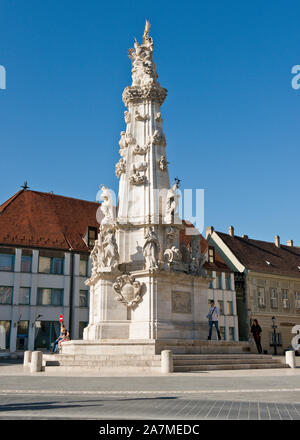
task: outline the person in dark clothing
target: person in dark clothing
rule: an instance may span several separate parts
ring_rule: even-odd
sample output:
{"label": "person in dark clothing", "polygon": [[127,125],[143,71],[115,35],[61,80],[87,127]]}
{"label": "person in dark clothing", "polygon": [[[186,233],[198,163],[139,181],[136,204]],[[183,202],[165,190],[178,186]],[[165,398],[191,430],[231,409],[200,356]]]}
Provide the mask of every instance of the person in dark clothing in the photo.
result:
{"label": "person in dark clothing", "polygon": [[255,341],[259,355],[260,354],[262,353],[261,338],[262,329],[258,323],[257,319],[254,319],[253,322],[251,329],[251,332]]}

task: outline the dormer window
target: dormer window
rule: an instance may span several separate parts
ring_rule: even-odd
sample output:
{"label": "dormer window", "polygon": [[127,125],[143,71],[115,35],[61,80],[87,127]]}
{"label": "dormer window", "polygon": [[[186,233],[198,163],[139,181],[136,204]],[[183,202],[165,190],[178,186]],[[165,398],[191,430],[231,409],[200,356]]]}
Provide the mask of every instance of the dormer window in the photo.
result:
{"label": "dormer window", "polygon": [[94,246],[95,242],[96,238],[97,240],[98,231],[97,227],[93,227],[89,226],[88,227],[83,237],[83,240],[87,246],[91,248]]}
{"label": "dormer window", "polygon": [[215,249],[213,247],[209,247],[208,252],[208,262],[210,263],[214,263],[215,261]]}

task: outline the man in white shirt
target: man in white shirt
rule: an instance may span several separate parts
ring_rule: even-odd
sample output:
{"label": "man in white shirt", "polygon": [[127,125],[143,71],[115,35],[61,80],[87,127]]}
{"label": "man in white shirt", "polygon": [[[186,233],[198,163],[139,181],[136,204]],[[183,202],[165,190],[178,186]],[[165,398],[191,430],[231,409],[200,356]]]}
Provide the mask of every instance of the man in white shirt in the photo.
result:
{"label": "man in white shirt", "polygon": [[210,301],[211,307],[209,308],[209,312],[207,316],[207,317],[209,321],[209,333],[208,340],[211,340],[212,332],[213,325],[215,325],[218,337],[218,340],[221,340],[220,329],[219,331],[218,322],[218,318],[220,313],[218,308],[215,305],[214,300]]}

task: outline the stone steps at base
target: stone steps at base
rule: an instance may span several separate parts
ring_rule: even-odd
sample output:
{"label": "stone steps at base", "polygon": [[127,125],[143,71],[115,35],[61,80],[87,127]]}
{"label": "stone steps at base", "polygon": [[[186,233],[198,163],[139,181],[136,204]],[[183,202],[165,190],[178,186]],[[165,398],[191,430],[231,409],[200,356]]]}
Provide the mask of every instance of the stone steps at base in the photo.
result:
{"label": "stone steps at base", "polygon": [[229,359],[246,359],[250,360],[257,359],[264,360],[269,359],[273,359],[272,355],[249,354],[174,354],[172,358],[178,360],[182,359],[186,360],[190,359],[195,360],[193,359],[203,360],[218,359],[222,360]]}
{"label": "stone steps at base", "polygon": [[267,363],[254,364],[233,364],[219,365],[215,364],[201,365],[175,366],[174,367],[174,372],[193,372],[202,371],[223,370],[233,370],[256,369],[265,369],[284,368],[288,368],[288,365],[280,363],[271,363],[265,364]]}
{"label": "stone steps at base", "polygon": [[279,363],[277,364],[283,365],[280,361],[269,359],[264,360],[260,359],[250,359],[252,360],[246,359],[207,359],[203,360],[191,359],[183,359],[179,360],[175,359],[173,361],[174,366],[205,365],[223,365],[246,364],[273,364],[271,365]]}

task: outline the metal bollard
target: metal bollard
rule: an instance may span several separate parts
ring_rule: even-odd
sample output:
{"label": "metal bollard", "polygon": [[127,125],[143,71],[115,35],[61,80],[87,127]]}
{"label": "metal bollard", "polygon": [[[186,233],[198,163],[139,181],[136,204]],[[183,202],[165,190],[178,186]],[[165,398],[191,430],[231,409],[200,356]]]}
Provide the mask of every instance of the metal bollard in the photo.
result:
{"label": "metal bollard", "polygon": [[23,366],[25,367],[29,367],[31,362],[32,352],[33,351],[25,351],[24,354],[24,359]]}
{"label": "metal bollard", "polygon": [[292,350],[288,350],[287,352],[286,350],[285,356],[286,364],[287,364],[292,368],[296,368],[295,352]]}
{"label": "metal bollard", "polygon": [[165,350],[161,352],[161,372],[165,374],[174,372],[173,371],[173,354],[171,350]]}
{"label": "metal bollard", "polygon": [[41,351],[33,351],[32,354],[31,358],[30,371],[33,372],[38,372],[42,371],[42,361],[43,355]]}

